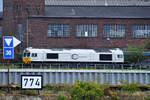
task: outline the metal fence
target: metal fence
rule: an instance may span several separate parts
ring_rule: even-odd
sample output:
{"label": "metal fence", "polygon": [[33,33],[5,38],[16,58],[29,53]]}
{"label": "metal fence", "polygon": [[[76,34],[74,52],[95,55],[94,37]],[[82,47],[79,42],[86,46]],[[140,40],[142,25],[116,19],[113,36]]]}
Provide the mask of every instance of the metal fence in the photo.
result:
{"label": "metal fence", "polygon": [[[150,71],[140,70],[64,70],[40,69],[10,69],[9,72],[9,82],[15,84],[20,84],[21,82],[21,75],[42,75],[43,77],[43,82],[44,84],[48,84],[55,83],[55,84],[60,83],[65,83],[63,84],[70,83],[74,83],[76,79],[77,80],[90,80],[98,83],[107,84],[107,83],[112,84],[122,84],[123,81],[128,82],[137,82],[141,84],[150,84]],[[8,70],[6,69],[1,69],[0,72],[0,84],[7,84],[8,82]]]}

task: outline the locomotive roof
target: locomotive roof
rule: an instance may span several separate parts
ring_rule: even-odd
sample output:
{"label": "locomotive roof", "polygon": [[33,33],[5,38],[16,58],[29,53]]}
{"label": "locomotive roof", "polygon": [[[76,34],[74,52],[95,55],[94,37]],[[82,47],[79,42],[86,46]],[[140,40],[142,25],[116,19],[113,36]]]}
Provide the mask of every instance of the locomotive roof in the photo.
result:
{"label": "locomotive roof", "polygon": [[56,48],[46,49],[32,48],[27,48],[26,50],[30,51],[32,53],[36,53],[34,52],[41,53],[45,52],[50,53],[56,53],[57,52],[62,53],[66,52],[66,53],[71,51],[72,53],[76,52],[74,53],[96,53],[94,52],[101,53],[107,53],[105,52],[110,53],[123,53],[123,51],[122,50],[118,48],[112,49],[101,49],[103,48],[97,49],[60,49]]}

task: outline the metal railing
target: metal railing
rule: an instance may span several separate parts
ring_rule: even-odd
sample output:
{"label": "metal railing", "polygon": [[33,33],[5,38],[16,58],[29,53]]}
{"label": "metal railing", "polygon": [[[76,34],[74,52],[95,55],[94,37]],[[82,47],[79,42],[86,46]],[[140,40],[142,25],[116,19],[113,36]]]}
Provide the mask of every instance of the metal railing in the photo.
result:
{"label": "metal railing", "polygon": [[150,65],[134,64],[93,64],[83,63],[85,64],[79,63],[33,63],[29,64],[19,63],[0,63],[0,69],[7,69],[8,67],[12,69],[22,69],[26,68],[31,69],[113,69],[128,70],[148,70],[150,69]]}

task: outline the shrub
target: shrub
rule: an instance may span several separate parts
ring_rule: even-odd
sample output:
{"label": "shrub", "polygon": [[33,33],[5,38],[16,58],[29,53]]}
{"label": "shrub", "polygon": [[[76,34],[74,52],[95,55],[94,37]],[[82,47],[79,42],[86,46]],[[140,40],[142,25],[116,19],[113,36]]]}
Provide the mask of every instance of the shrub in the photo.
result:
{"label": "shrub", "polygon": [[61,92],[59,92],[57,99],[58,100],[67,100],[67,97]]}
{"label": "shrub", "polygon": [[88,81],[81,81],[79,80],[75,82],[70,92],[72,99],[73,100],[83,100],[81,99],[86,100],[96,100],[102,96],[103,94],[103,90],[104,89],[100,88],[100,84],[97,84],[91,81],[90,82]]}
{"label": "shrub", "polygon": [[0,94],[3,94],[4,92],[4,90],[0,89]]}
{"label": "shrub", "polygon": [[144,46],[146,47],[144,48],[149,50],[150,48],[150,37],[145,41],[144,45],[145,44]]}
{"label": "shrub", "polygon": [[143,52],[144,52],[144,46],[136,45],[136,44],[133,46],[129,46],[126,48],[124,50],[125,57],[123,58],[125,58],[125,62],[132,63],[136,63],[140,61],[144,60],[145,56]]}
{"label": "shrub", "polygon": [[139,87],[139,85],[138,84],[134,82],[135,83],[124,83],[121,89],[121,90],[130,94],[131,95],[135,92],[140,90]]}
{"label": "shrub", "polygon": [[115,91],[110,91],[112,90],[109,91],[111,98],[111,100],[120,100],[120,97],[119,97],[117,92]]}
{"label": "shrub", "polygon": [[145,97],[145,100],[150,100],[150,96],[146,96],[148,97]]}

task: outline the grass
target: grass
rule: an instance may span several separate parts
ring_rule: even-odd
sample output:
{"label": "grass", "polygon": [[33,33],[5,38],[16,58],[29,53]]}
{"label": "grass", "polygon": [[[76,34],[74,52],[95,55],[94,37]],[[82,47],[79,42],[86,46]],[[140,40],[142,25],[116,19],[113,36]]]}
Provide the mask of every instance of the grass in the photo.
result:
{"label": "grass", "polygon": [[[10,94],[7,93],[7,89],[2,90],[1,88],[0,91],[0,95],[3,96],[5,95],[6,97],[7,94],[13,96],[32,96],[30,95],[35,96],[39,96],[47,98],[46,97],[48,98],[43,100],[57,100],[59,97],[59,100],[65,100],[66,96],[67,97],[67,100],[71,100],[72,99],[68,99],[71,95],[70,94],[70,89],[74,86],[71,84],[48,84],[43,87],[43,90],[40,90],[40,95],[38,95],[38,91],[36,90],[23,90],[19,89],[15,90],[12,90]],[[121,100],[120,97],[124,98],[125,99],[121,99],[124,100],[128,97],[129,94],[125,92],[121,92],[121,90],[120,89],[114,90],[116,89],[112,89],[112,85],[108,84],[105,84],[101,86],[104,88],[104,95],[101,97],[105,99],[100,99],[102,100]],[[131,100],[150,100],[150,90],[144,91],[139,90],[138,92],[134,92],[134,93],[130,99]],[[114,86],[113,84],[114,87],[124,87],[121,85],[122,86],[118,85]],[[54,99],[51,99],[51,98],[53,95]],[[148,85],[144,85],[148,87],[150,86]],[[140,87],[143,87],[141,84]],[[146,99],[141,99],[144,98]],[[134,99],[135,98],[137,99]]]}

